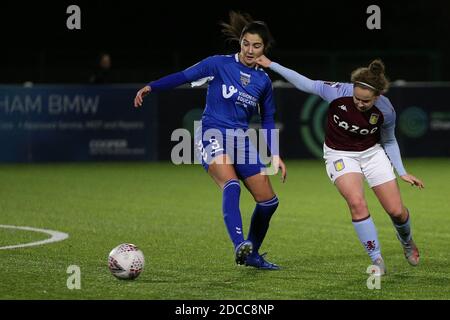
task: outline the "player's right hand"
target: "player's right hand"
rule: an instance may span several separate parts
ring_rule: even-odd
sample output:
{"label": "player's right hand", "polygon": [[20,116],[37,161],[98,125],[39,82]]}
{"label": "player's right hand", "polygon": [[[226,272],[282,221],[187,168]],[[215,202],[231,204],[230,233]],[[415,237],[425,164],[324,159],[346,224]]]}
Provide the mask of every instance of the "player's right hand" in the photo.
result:
{"label": "player's right hand", "polygon": [[254,60],[259,65],[265,68],[268,68],[272,61],[265,56],[266,55],[262,55]]}
{"label": "player's right hand", "polygon": [[151,87],[147,85],[138,91],[134,100],[134,107],[138,107],[142,106],[143,100],[143,98],[151,92]]}

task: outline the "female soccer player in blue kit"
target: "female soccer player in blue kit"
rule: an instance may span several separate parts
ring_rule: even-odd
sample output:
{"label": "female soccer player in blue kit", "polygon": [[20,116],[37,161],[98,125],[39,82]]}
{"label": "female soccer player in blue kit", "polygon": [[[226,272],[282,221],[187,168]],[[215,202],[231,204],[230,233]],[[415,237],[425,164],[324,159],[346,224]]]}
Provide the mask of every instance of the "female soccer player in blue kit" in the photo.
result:
{"label": "female soccer player in blue kit", "polygon": [[259,65],[277,72],[301,91],[317,95],[330,103],[328,113],[324,146],[324,156],[327,174],[349,206],[353,224],[359,238],[374,264],[378,266],[382,275],[387,271],[382,257],[376,229],[371,217],[364,197],[363,178],[365,178],[385,210],[390,216],[407,260],[411,265],[416,266],[419,262],[419,252],[412,238],[409,211],[403,204],[396,178],[391,165],[393,165],[401,179],[420,188],[424,187],[422,181],[407,173],[402,163],[400,152],[394,133],[396,113],[388,98],[381,94],[388,90],[389,83],[385,75],[385,67],[381,60],[373,60],[368,67],[361,67],[352,72],[351,83],[336,83],[311,80],[298,73],[270,60],[263,55],[256,60]]}
{"label": "female soccer player in blue kit", "polygon": [[[265,168],[252,144],[246,138],[244,143],[236,143],[238,133],[230,133],[230,129],[241,129],[246,131],[253,114],[260,112],[262,128],[269,131],[265,138],[272,153],[272,160],[276,170],[281,169],[283,183],[286,176],[286,168],[279,156],[276,143],[271,143],[271,130],[275,129],[274,119],[275,107],[272,94],[272,83],[267,74],[254,61],[269,49],[273,41],[267,25],[260,21],[254,21],[247,15],[230,12],[230,23],[222,23],[224,34],[232,40],[238,40],[240,44],[240,52],[232,55],[218,55],[209,57],[184,70],[151,82],[137,92],[134,102],[135,107],[141,106],[144,98],[148,93],[174,88],[182,84],[205,79],[209,80],[206,101],[206,107],[203,113],[201,130],[196,132],[195,143],[202,155],[201,159],[203,167],[222,190],[222,209],[226,227],[234,246],[236,264],[251,266],[261,269],[276,270],[278,266],[265,260],[258,252],[268,229],[270,220],[278,205],[278,199],[273,190],[268,176],[262,173]],[[244,239],[239,202],[241,189],[239,179],[243,181],[257,203],[252,216],[247,240]],[[207,136],[212,129],[215,134]],[[255,161],[251,161],[252,155]]]}

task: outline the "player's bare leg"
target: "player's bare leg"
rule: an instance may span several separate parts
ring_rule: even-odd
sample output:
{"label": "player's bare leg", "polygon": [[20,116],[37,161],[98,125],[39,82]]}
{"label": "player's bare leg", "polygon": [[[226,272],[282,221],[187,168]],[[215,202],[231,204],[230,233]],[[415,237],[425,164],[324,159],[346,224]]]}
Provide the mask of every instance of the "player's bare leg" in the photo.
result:
{"label": "player's bare leg", "polygon": [[228,155],[224,154],[218,156],[214,158],[213,162],[209,166],[208,173],[213,179],[222,190],[225,184],[225,183],[233,179],[238,180],[236,172]]}
{"label": "player's bare leg", "polygon": [[346,173],[340,177],[334,182],[338,190],[346,201],[350,210],[352,220],[356,221],[366,219],[370,215],[366,201],[364,195],[363,175],[359,173]]}
{"label": "player's bare leg", "polygon": [[388,213],[392,220],[398,223],[403,223],[408,219],[408,214],[406,210],[403,205],[401,197],[399,188],[396,179],[395,179],[374,187],[372,189],[379,200],[384,209]]}
{"label": "player's bare leg", "polygon": [[390,216],[397,231],[397,237],[402,245],[406,259],[410,264],[414,266],[418,265],[420,258],[419,251],[415,243],[412,238],[410,224],[409,210],[403,205],[398,184],[396,179],[392,180],[372,188],[384,209]]}
{"label": "player's bare leg", "polygon": [[257,174],[252,176],[245,179],[244,183],[246,187],[252,195],[256,202],[261,202],[266,201],[272,199],[275,195],[269,179],[268,175]]}

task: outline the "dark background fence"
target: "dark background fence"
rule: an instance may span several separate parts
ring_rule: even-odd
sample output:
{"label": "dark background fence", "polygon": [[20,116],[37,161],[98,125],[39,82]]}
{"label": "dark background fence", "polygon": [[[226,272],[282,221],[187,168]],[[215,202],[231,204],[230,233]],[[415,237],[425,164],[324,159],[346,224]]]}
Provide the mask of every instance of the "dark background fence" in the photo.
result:
{"label": "dark background fence", "polygon": [[[100,85],[90,86],[68,85],[48,85],[29,88],[21,86],[0,86],[0,143],[2,147],[0,162],[86,161],[125,160],[171,160],[172,149],[181,141],[172,141],[172,132],[181,128],[188,130],[193,138],[193,121],[200,120],[204,105],[205,88],[182,88],[150,95],[141,109],[134,108],[132,102],[139,85]],[[393,87],[387,94],[397,111],[397,138],[404,157],[421,157],[450,156],[450,108],[447,100],[450,84],[412,83]],[[287,84],[276,83],[274,91],[277,108],[276,125],[280,130],[280,151],[286,159],[321,158],[327,103],[316,96],[303,93]],[[255,116],[250,127],[259,128],[259,119]],[[195,149],[190,137],[191,152]]]}
{"label": "dark background fence", "polygon": [[[1,161],[19,161],[154,160],[167,160],[174,144],[170,139],[173,129],[187,127],[200,114],[204,103],[204,89],[179,89],[150,96],[144,109],[133,109],[132,101],[137,89],[149,81],[186,68],[210,55],[238,52],[237,43],[228,43],[221,33],[219,22],[227,20],[230,10],[245,12],[267,23],[277,43],[269,54],[270,58],[311,78],[334,81],[348,81],[351,71],[358,67],[367,65],[374,58],[384,59],[387,73],[394,85],[388,94],[397,110],[397,136],[404,156],[449,156],[449,107],[448,99],[450,76],[450,1],[314,1],[294,3],[282,0],[270,3],[237,1],[216,2],[206,1],[173,2],[163,1],[129,1],[117,3],[104,0],[78,1],[46,1],[22,2],[8,0],[0,2],[0,135],[2,146]],[[281,130],[281,150],[288,159],[320,157],[324,109],[322,102],[287,86],[276,73],[267,71],[274,82],[277,105],[277,122]],[[81,11],[81,30],[69,30],[66,25],[68,5],[77,4]],[[369,16],[367,9],[369,5],[378,5],[381,11],[381,29],[368,30],[366,22]],[[100,53],[108,53],[111,63],[109,69],[98,77]],[[92,81],[95,76],[103,81]]]}
{"label": "dark background fence", "polygon": [[[230,10],[247,12],[256,19],[266,21],[276,41],[274,49],[268,54],[274,59],[313,78],[346,81],[354,68],[366,65],[374,58],[381,58],[386,61],[387,72],[391,80],[422,81],[450,81],[450,40],[450,2],[442,0],[418,1],[314,1],[293,3],[289,1],[281,0],[274,3],[236,1],[214,2],[204,0],[174,3],[165,1],[129,1],[118,3],[103,0],[79,1],[48,1],[20,2],[8,0],[0,2],[0,29],[1,39],[0,62],[0,83],[88,83],[92,75],[97,70],[99,53],[108,52],[112,62],[108,82],[121,83],[144,83],[172,72],[181,70],[210,55],[231,53],[238,50],[237,44],[227,42],[221,32],[220,21],[226,21]],[[72,4],[79,5],[81,12],[81,30],[68,30],[66,26],[67,7]],[[366,12],[369,5],[378,5],[381,13],[381,29],[368,30],[366,22],[370,15]]]}

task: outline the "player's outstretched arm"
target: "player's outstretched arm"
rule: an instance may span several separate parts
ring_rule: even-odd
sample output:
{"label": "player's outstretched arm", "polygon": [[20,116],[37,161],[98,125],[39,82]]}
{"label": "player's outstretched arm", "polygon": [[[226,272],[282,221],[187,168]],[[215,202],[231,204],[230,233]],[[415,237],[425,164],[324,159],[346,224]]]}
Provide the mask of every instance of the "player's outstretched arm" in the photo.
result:
{"label": "player's outstretched arm", "polygon": [[171,74],[157,80],[151,82],[138,91],[134,100],[134,107],[139,107],[143,104],[143,99],[147,94],[151,92],[155,92],[172,89],[177,87],[182,84],[188,82],[188,80],[183,72],[178,72]]}
{"label": "player's outstretched arm", "polygon": [[410,184],[412,185],[410,186],[416,186],[420,189],[424,188],[424,185],[422,181],[414,176],[410,174],[406,174],[399,177],[406,182]]}
{"label": "player's outstretched arm", "polygon": [[285,67],[275,62],[273,62],[265,56],[263,55],[256,59],[256,63],[262,67],[269,68],[279,74],[298,89],[305,92],[318,95],[319,93],[316,89],[314,83],[316,82],[306,77],[291,69]]}
{"label": "player's outstretched arm", "polygon": [[148,85],[147,85],[138,91],[134,100],[134,107],[138,107],[142,106],[143,100],[143,98],[151,92],[151,87]]}

